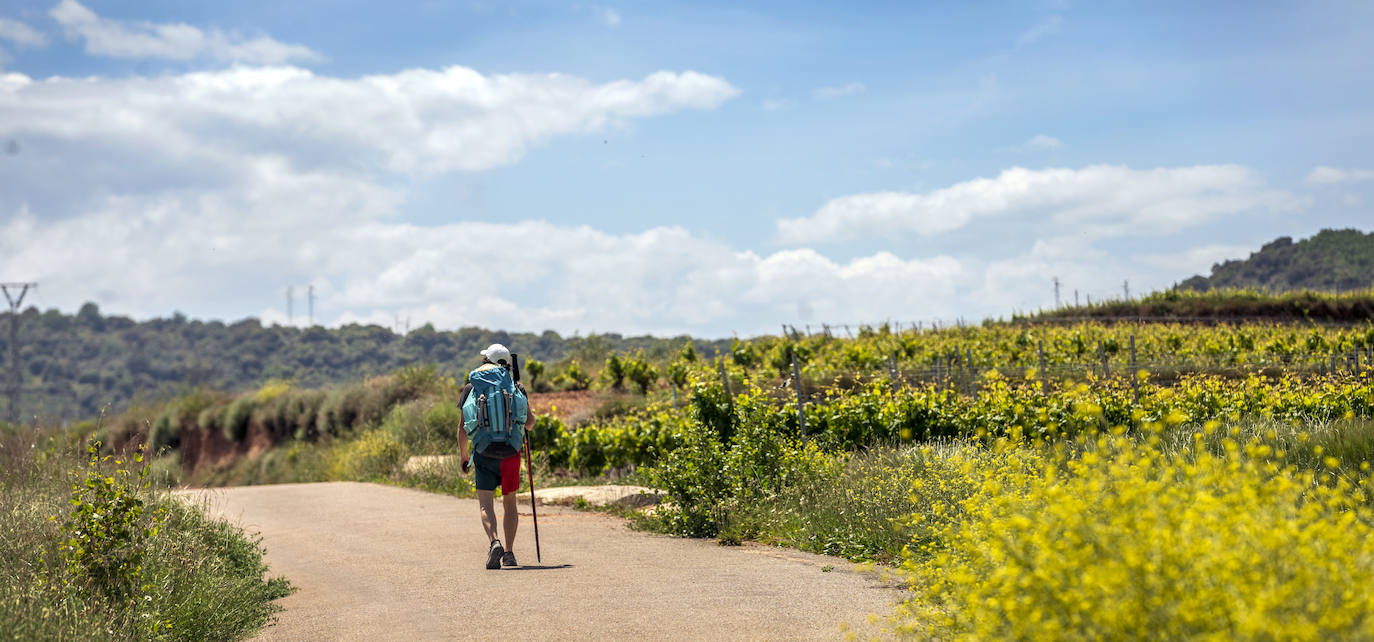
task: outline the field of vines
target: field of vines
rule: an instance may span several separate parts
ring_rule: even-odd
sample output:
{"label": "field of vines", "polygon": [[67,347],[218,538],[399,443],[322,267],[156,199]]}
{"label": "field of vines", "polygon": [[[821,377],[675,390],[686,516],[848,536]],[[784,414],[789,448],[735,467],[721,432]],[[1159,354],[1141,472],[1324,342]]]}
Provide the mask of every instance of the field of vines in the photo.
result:
{"label": "field of vines", "polygon": [[[541,416],[531,437],[541,472],[575,480],[624,480],[662,488],[671,500],[640,525],[676,535],[759,541],[879,563],[909,583],[913,596],[893,617],[892,628],[915,636],[955,639],[1196,637],[1234,639],[1374,639],[1374,601],[1358,588],[1374,578],[1374,521],[1369,462],[1374,456],[1374,326],[1117,324],[993,325],[939,330],[867,326],[845,336],[801,332],[734,342],[728,353],[702,356],[688,346],[668,361],[649,364],[638,355],[617,355],[588,376],[612,410],[572,419]],[[458,381],[415,367],[343,388],[309,391],[279,381],[240,397],[200,391],[103,425],[99,437],[118,444],[145,440],[168,453],[166,471],[197,469],[198,482],[249,483],[335,479],[380,479],[461,494],[471,488],[456,471],[405,472],[408,456],[453,453]],[[211,443],[247,454],[216,468],[204,452]],[[649,381],[640,395],[624,386],[627,371]],[[194,443],[199,461],[180,459]]]}

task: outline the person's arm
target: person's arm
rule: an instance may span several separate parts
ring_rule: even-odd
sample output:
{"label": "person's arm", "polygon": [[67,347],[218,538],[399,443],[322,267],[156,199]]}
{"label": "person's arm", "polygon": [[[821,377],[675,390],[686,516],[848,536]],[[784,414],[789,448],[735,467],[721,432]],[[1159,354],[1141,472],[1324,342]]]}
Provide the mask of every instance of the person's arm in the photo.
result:
{"label": "person's arm", "polygon": [[532,407],[529,404],[529,395],[523,385],[517,382],[515,385],[519,388],[520,392],[524,394],[526,398],[527,408],[527,418],[524,426],[525,442],[524,446],[529,446],[532,439],[532,432],[535,422],[535,414]]}
{"label": "person's arm", "polygon": [[464,474],[468,473],[470,468],[468,450],[468,440],[464,426],[464,420],[460,415],[458,427],[458,436],[460,463],[460,468]]}
{"label": "person's arm", "polygon": [[532,406],[529,405],[529,392],[519,383],[514,384],[519,388],[520,392],[525,395],[527,404],[527,420],[524,427],[526,435],[530,434],[530,431],[534,425],[535,421],[535,415]]}
{"label": "person's arm", "polygon": [[470,467],[468,451],[468,439],[465,428],[465,420],[461,409],[471,389],[471,385],[469,384],[463,387],[458,405],[460,411],[457,432],[457,436],[459,445],[460,465],[462,472],[465,474],[469,472]]}

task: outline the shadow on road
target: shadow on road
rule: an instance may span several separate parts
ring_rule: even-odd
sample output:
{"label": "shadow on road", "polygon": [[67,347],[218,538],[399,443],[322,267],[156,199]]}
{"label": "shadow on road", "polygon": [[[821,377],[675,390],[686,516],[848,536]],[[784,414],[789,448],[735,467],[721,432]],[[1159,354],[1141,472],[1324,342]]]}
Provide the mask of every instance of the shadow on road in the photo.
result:
{"label": "shadow on road", "polygon": [[561,564],[559,565],[525,565],[513,567],[506,567],[501,570],[505,571],[539,570],[549,570],[569,568],[574,566],[571,564]]}

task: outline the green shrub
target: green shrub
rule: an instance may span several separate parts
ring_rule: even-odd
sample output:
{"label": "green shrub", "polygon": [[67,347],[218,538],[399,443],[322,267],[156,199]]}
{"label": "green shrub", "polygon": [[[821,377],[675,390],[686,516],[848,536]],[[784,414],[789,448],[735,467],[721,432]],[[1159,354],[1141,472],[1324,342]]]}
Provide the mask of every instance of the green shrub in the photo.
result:
{"label": "green shrub", "polygon": [[733,435],[735,428],[735,419],[733,401],[723,388],[698,381],[694,386],[691,400],[693,418],[701,425],[714,432],[719,441],[728,442]]}
{"label": "green shrub", "polygon": [[179,446],[181,426],[170,412],[164,412],[155,419],[149,429],[147,442],[150,453],[159,453],[165,450],[173,450]]}
{"label": "green shrub", "polygon": [[682,447],[669,453],[645,472],[651,486],[665,491],[671,503],[660,506],[655,518],[663,530],[672,534],[694,537],[710,537],[720,531],[715,508],[730,495],[731,484],[722,473],[727,459],[726,450],[715,431],[697,424],[692,424],[686,429]]}
{"label": "green shrub", "polygon": [[593,476],[603,473],[607,466],[607,459],[605,449],[605,445],[602,440],[603,432],[600,430],[587,428],[573,431],[571,437],[569,460],[569,466],[584,475]]}
{"label": "green shrub", "polygon": [[291,593],[292,589],[285,578],[263,579],[268,569],[263,560],[264,550],[259,540],[249,538],[236,526],[206,517],[202,511],[179,500],[166,500],[158,505],[165,511],[162,528],[150,544],[144,580],[151,584],[151,606],[173,637],[183,639],[232,639],[249,637],[263,627],[279,608],[274,601]]}
{"label": "green shrub", "polygon": [[[98,456],[99,446],[94,444],[85,462],[58,448],[66,436],[58,433],[45,449],[39,441],[4,450],[21,456],[6,459],[0,471],[0,619],[5,639],[79,640],[92,639],[134,640],[151,639],[221,640],[250,638],[279,609],[272,601],[290,591],[282,579],[263,581],[262,547],[225,522],[209,519],[193,507],[143,486],[158,475],[137,459]],[[75,488],[66,472],[69,464],[75,468]],[[26,439],[39,439],[30,428]]]}
{"label": "green shrub", "polygon": [[243,396],[230,403],[225,409],[222,428],[225,438],[231,442],[240,442],[246,437],[247,431],[253,412],[255,403],[253,398],[249,396]]}
{"label": "green shrub", "polygon": [[319,437],[321,430],[317,423],[321,407],[328,394],[322,390],[298,391],[292,395],[287,411],[290,415],[293,428],[293,437],[298,440],[313,440]]}
{"label": "green shrub", "polygon": [[145,542],[156,534],[162,514],[158,511],[148,512],[140,495],[149,488],[148,470],[142,452],[135,453],[130,461],[111,455],[100,456],[100,443],[88,445],[89,461],[87,468],[80,472],[70,499],[73,509],[62,525],[63,540],[59,548],[68,578],[80,590],[100,593],[114,601],[137,601],[145,590],[142,582],[144,560],[147,554]]}
{"label": "green shrub", "polygon": [[396,388],[394,395],[398,398],[416,398],[426,393],[437,391],[442,384],[437,365],[433,364],[405,366],[394,373],[394,384]]}
{"label": "green shrub", "polygon": [[525,372],[528,376],[528,382],[531,390],[538,392],[547,392],[550,388],[547,383],[540,381],[546,369],[546,364],[538,360],[531,359],[526,361],[523,367]]}
{"label": "green shrub", "polygon": [[423,423],[429,435],[429,443],[434,445],[439,451],[450,451],[456,448],[457,442],[457,435],[462,415],[461,411],[455,404],[444,400],[432,405],[424,415]]}
{"label": "green shrub", "polygon": [[553,383],[554,387],[563,390],[586,390],[590,386],[591,376],[584,371],[575,359],[570,361],[568,365],[564,371],[556,376]]}
{"label": "green shrub", "polygon": [[[426,452],[443,451],[447,446],[456,444],[456,427],[458,410],[450,404],[442,403],[436,405],[427,400],[416,400],[394,406],[381,425],[386,430],[410,451],[419,453]],[[452,424],[447,436],[443,434],[446,422]]]}
{"label": "green shrub", "polygon": [[552,468],[561,468],[569,466],[571,455],[571,439],[568,428],[560,421],[551,415],[543,414],[536,417],[535,423],[529,432],[528,436],[532,453],[543,453],[546,458],[548,465]]}
{"label": "green shrub", "polygon": [[222,430],[223,426],[223,417],[225,413],[225,407],[212,406],[205,409],[200,412],[196,422],[199,427],[209,432]]}
{"label": "green shrub", "polygon": [[344,411],[345,391],[338,389],[334,389],[325,393],[325,397],[320,402],[315,423],[318,433],[323,436],[336,436],[344,433],[351,428],[351,424],[346,424]]}
{"label": "green shrub", "polygon": [[656,383],[660,375],[659,370],[646,359],[641,351],[637,351],[634,355],[626,359],[624,365],[625,375],[638,389],[641,395],[647,394],[649,389]]}
{"label": "green shrub", "polygon": [[402,444],[388,431],[381,429],[376,429],[362,433],[356,440],[342,444],[335,448],[328,475],[331,480],[374,480],[389,477],[399,466],[405,454]]}
{"label": "green shrub", "polygon": [[623,386],[623,382],[626,376],[626,371],[625,364],[619,355],[613,354],[605,361],[601,374],[601,378],[614,390],[621,390]]}

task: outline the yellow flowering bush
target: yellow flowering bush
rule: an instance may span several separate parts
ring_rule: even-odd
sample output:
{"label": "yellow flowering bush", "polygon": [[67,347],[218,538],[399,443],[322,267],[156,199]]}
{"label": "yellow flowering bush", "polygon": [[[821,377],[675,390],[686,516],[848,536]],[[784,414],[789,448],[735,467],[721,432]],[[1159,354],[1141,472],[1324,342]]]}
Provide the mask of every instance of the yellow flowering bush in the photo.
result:
{"label": "yellow flowering bush", "polygon": [[1040,450],[1046,456],[1038,474],[1025,475],[968,465],[982,474],[977,490],[958,503],[959,520],[917,513],[912,521],[929,522],[936,535],[926,545],[910,550],[902,567],[916,593],[897,612],[902,630],[909,634],[942,639],[1374,639],[1374,548],[1374,512],[1367,501],[1368,467],[1344,471],[1333,457],[1318,471],[1279,463],[1283,454],[1260,435],[1243,441],[1234,430],[1209,444],[1210,424],[1179,449],[1165,447],[1157,434],[1131,438],[1122,430],[1080,439],[1075,447],[1008,447]]}
{"label": "yellow flowering bush", "polygon": [[363,480],[386,476],[396,469],[404,454],[404,448],[393,434],[384,429],[376,429],[365,432],[356,440],[342,444],[333,451],[326,478],[332,480]]}

